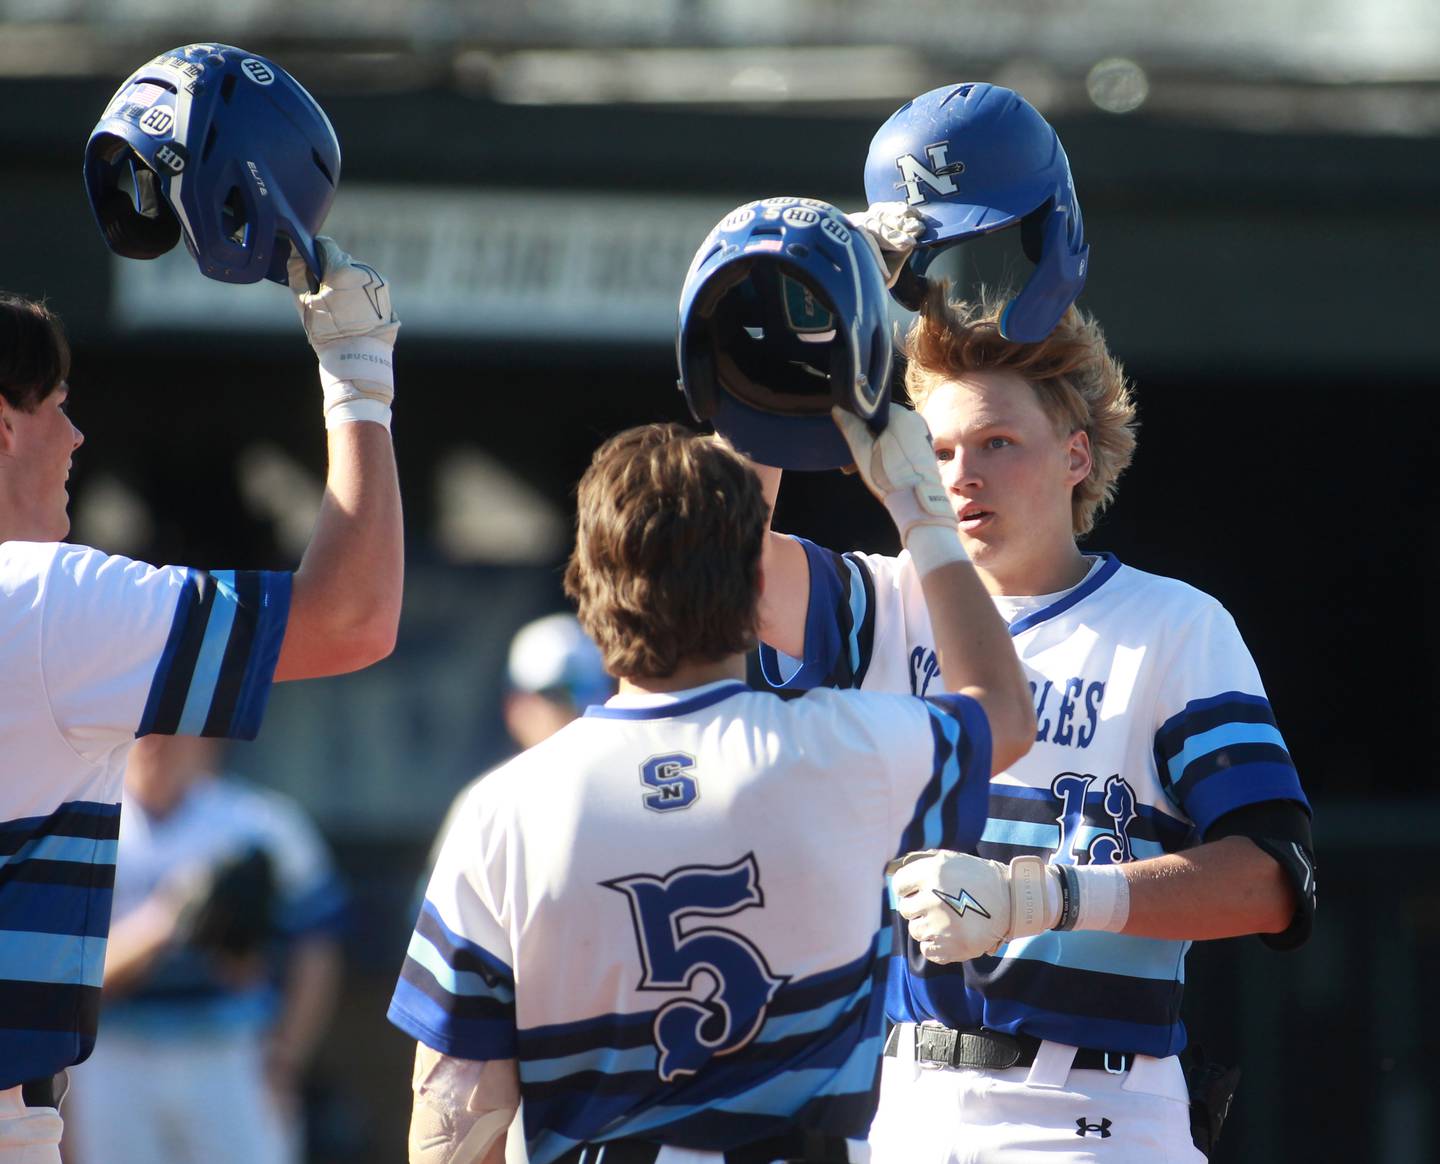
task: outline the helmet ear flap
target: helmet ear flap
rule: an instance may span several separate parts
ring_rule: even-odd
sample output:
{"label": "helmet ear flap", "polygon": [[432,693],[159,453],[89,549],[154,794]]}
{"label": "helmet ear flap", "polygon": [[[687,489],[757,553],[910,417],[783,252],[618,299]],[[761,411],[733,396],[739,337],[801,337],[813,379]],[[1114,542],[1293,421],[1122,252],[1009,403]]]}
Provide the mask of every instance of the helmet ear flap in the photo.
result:
{"label": "helmet ear flap", "polygon": [[132,167],[139,209],[129,194],[118,186],[105,192],[98,201],[97,212],[103,225],[107,244],[117,253],[134,259],[154,259],[172,250],[181,238],[181,227],[178,219],[159,189],[157,177],[149,168],[137,164]]}

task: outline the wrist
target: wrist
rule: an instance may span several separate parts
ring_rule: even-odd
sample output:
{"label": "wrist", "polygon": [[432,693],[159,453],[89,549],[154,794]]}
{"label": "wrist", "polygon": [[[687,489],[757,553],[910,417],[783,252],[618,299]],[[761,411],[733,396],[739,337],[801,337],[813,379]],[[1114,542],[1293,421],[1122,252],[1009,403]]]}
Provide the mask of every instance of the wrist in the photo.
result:
{"label": "wrist", "polygon": [[1053,865],[1048,867],[1060,899],[1060,915],[1051,928],[1062,931],[1081,930],[1121,932],[1128,921],[1130,909],[1129,888],[1122,865],[1102,864],[1085,866]]}
{"label": "wrist", "polygon": [[954,525],[932,524],[914,524],[910,528],[903,538],[905,547],[910,553],[918,575],[922,578],[931,571],[954,562],[969,562],[970,558],[959,538],[958,531]]}

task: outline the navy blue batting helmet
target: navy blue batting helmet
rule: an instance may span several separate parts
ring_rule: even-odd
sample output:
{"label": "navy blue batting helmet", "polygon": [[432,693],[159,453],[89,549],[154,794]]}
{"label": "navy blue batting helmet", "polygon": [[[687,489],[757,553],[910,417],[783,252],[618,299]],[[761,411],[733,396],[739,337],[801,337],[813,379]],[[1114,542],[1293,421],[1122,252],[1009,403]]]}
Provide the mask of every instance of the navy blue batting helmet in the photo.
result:
{"label": "navy blue batting helmet", "polygon": [[1006,339],[1033,343],[1046,337],[1083,289],[1088,267],[1088,249],[1068,160],[1054,128],[1021,96],[1010,89],[986,83],[967,83],[934,89],[905,104],[882,125],[872,140],[865,168],[865,190],[869,202],[903,201],[919,214],[926,224],[908,268],[921,279],[935,256],[949,246],[1019,224],[1023,249],[1036,268],[1022,290],[1004,309],[999,328]]}
{"label": "navy blue batting helmet", "polygon": [[134,72],[119,88],[90,136],[84,157],[84,179],[91,206],[108,246],[123,257],[149,259],[169,251],[181,237],[206,276],[228,283],[252,283],[266,277],[284,284],[291,245],[302,254],[314,275],[321,273],[314,240],[332,204],[340,172],[340,148],[333,129],[323,110],[295,79],[273,62],[229,45],[194,44],[165,52]]}
{"label": "navy blue batting helmet", "polygon": [[708,421],[753,461],[788,469],[828,469],[850,464],[853,458],[830,413],[832,405],[844,406],[880,432],[888,416],[892,351],[885,284],[877,258],[838,209],[820,200],[777,196],[744,204],[720,220],[695,255],[681,291],[677,340],[680,387],[696,420]]}

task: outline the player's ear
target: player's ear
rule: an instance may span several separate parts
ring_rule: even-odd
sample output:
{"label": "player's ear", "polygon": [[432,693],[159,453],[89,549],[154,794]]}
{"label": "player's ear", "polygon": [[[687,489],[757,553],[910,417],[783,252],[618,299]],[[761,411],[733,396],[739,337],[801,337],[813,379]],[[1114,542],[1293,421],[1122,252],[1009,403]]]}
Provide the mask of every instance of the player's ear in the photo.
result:
{"label": "player's ear", "polygon": [[15,434],[13,420],[16,407],[0,394],[0,455],[10,455],[14,449]]}
{"label": "player's ear", "polygon": [[1067,470],[1067,480],[1071,486],[1077,485],[1088,477],[1093,466],[1093,459],[1089,435],[1085,430],[1080,429],[1070,434],[1066,449],[1068,461]]}

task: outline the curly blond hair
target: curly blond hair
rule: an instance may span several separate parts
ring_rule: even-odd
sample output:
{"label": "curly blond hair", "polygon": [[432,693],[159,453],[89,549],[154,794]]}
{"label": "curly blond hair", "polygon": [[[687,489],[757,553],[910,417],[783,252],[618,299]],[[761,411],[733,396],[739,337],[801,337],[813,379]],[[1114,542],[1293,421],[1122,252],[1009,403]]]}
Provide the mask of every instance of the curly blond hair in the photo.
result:
{"label": "curly blond hair", "polygon": [[1138,424],[1132,388],[1119,362],[1109,352],[1103,335],[1095,320],[1072,305],[1046,340],[1027,345],[1002,338],[998,320],[1011,294],[982,288],[976,302],[950,302],[946,282],[931,285],[921,310],[905,338],[903,349],[908,360],[904,386],[917,411],[940,385],[972,373],[1005,370],[1024,378],[1061,436],[1082,430],[1088,434],[1092,458],[1091,473],[1072,490],[1072,529],[1077,538],[1086,535],[1115,494],[1119,477],[1133,458]]}

